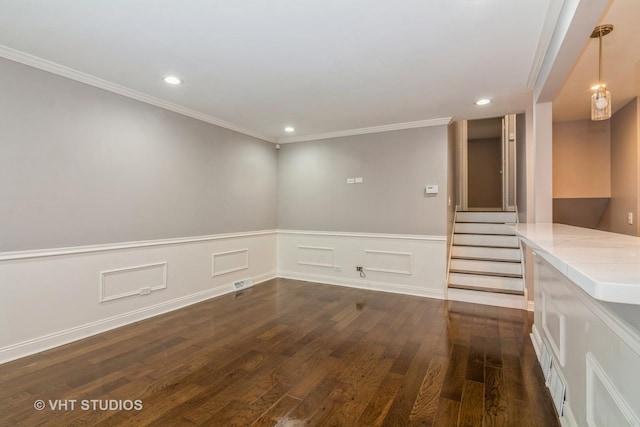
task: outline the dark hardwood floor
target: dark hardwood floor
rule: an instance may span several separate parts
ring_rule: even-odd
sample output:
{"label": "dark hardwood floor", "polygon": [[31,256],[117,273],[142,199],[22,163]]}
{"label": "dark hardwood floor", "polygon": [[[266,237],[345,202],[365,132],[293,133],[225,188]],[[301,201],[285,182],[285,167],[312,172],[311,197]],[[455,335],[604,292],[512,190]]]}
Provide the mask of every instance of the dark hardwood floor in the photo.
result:
{"label": "dark hardwood floor", "polygon": [[[374,426],[555,426],[559,425],[528,335],[532,320],[530,312],[377,292],[289,280],[275,279],[236,295],[227,295],[0,366],[0,424],[10,426],[152,425],[261,426]],[[132,405],[139,399],[142,409],[112,410],[105,405]],[[45,408],[39,411],[34,408],[35,401],[44,400]],[[67,407],[53,409],[51,405],[66,400]]]}

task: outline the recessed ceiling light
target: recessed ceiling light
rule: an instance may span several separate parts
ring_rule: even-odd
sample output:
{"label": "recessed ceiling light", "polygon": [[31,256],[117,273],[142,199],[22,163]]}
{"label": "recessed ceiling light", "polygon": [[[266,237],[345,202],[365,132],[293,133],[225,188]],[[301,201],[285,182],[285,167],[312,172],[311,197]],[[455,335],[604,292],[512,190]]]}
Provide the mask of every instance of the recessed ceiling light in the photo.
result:
{"label": "recessed ceiling light", "polygon": [[288,126],[284,128],[285,132],[289,132],[290,133],[295,131],[294,127]]}
{"label": "recessed ceiling light", "polygon": [[475,106],[476,105],[480,106],[489,104],[491,101],[490,99],[482,98],[484,99],[479,99],[479,100],[475,102]]}
{"label": "recessed ceiling light", "polygon": [[164,78],[164,81],[169,84],[176,85],[181,84],[182,82],[180,79],[174,76],[168,76]]}

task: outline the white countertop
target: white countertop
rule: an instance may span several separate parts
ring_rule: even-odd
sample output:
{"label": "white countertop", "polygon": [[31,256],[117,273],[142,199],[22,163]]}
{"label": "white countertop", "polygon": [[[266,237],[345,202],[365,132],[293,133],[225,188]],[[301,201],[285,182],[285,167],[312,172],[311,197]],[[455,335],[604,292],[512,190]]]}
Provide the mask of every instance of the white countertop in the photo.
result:
{"label": "white countertop", "polygon": [[524,242],[578,286],[595,299],[608,302],[640,305],[640,238],[619,234],[559,224],[539,223],[524,223],[511,226]]}

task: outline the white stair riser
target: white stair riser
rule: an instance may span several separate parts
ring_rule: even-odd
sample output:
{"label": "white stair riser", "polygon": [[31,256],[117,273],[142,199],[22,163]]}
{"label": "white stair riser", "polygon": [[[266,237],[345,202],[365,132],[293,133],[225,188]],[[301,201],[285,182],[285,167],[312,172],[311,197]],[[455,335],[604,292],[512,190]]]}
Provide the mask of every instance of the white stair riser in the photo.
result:
{"label": "white stair riser", "polygon": [[491,289],[498,291],[523,292],[524,290],[524,284],[522,279],[518,278],[502,277],[455,273],[450,273],[449,278],[449,284],[452,285],[463,286],[469,288],[478,287],[476,288]]}
{"label": "white stair riser", "polygon": [[515,275],[522,275],[522,268],[520,263],[475,260],[451,259],[451,269],[468,272]]}
{"label": "white stair riser", "polygon": [[455,223],[455,233],[480,234],[487,234],[510,235],[515,235],[514,231],[508,226],[504,224],[475,223],[474,223]]}
{"label": "white stair riser", "polygon": [[452,256],[455,257],[480,259],[510,261],[520,261],[520,249],[504,248],[481,247],[463,246],[453,246],[452,251]]}
{"label": "white stair riser", "polygon": [[504,294],[461,289],[449,288],[448,290],[447,299],[456,301],[460,301],[479,304],[483,304],[504,307],[522,309],[526,309],[526,302],[524,296],[518,295]]}
{"label": "white stair riser", "polygon": [[519,246],[518,238],[515,236],[509,236],[485,235],[463,234],[454,235],[453,242],[454,245],[482,246],[501,247],[518,248]]}
{"label": "white stair riser", "polygon": [[516,218],[516,212],[503,212],[497,211],[495,212],[457,212],[456,217],[456,222],[474,222],[497,223],[515,223],[517,219]]}

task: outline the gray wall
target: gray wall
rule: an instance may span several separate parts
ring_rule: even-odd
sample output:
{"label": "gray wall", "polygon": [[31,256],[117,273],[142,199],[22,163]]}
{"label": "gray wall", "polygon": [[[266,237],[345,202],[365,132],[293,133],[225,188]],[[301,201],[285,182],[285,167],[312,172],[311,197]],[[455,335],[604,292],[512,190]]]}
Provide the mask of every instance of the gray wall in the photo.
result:
{"label": "gray wall", "polygon": [[[639,175],[639,163],[638,104],[638,99],[634,98],[612,116],[610,125],[611,173],[611,199],[607,209],[598,227],[600,229],[617,233],[632,235],[638,235],[638,219],[639,187],[638,179]],[[633,214],[633,225],[628,224],[628,212]]]}
{"label": "gray wall", "polygon": [[596,121],[586,120],[553,123],[553,199],[586,198],[606,198],[611,196],[611,166],[610,125],[613,120]]}
{"label": "gray wall", "polygon": [[0,244],[0,251],[9,251],[213,234],[276,228],[277,156],[273,144],[262,141],[10,61],[0,59]]}
{"label": "gray wall", "polygon": [[[445,236],[447,229],[447,169],[448,127],[442,126],[378,133],[283,145],[278,154],[278,227],[284,229],[438,235]],[[426,196],[424,190],[427,184],[439,185],[439,194],[434,197]],[[361,184],[347,184],[347,178],[362,177],[365,181]]]}
{"label": "gray wall", "polygon": [[593,229],[598,228],[610,202],[610,198],[553,198],[553,222],[558,223]]}

